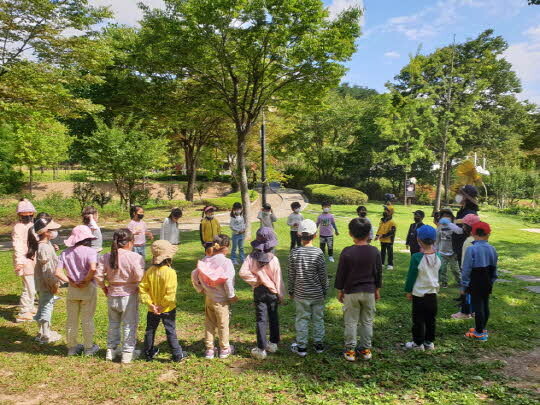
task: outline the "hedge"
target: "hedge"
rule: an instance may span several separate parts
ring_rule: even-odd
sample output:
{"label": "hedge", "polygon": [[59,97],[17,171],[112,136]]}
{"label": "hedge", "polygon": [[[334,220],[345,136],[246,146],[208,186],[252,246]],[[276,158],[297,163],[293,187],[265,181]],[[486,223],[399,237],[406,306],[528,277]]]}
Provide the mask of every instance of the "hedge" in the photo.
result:
{"label": "hedge", "polygon": [[304,189],[309,198],[314,202],[328,202],[334,204],[365,204],[368,200],[368,196],[361,191],[352,188],[335,186],[326,184],[312,184],[305,187]]}
{"label": "hedge", "polygon": [[[210,205],[215,206],[219,210],[230,210],[235,202],[242,202],[241,197],[241,192],[236,192],[223,197],[215,198],[203,199],[203,203],[206,205]],[[254,190],[250,190],[250,199],[253,203],[258,197],[258,193]]]}

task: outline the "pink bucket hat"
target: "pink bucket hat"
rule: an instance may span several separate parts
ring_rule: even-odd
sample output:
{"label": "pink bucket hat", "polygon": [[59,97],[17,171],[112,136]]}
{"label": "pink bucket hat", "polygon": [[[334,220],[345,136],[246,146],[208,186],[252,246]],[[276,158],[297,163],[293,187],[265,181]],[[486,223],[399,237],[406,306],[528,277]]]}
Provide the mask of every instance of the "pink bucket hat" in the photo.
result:
{"label": "pink bucket hat", "polygon": [[473,225],[479,222],[480,222],[480,218],[478,215],[472,214],[467,214],[466,216],[462,218],[462,223],[467,225],[471,227],[471,229]]}
{"label": "pink bucket hat", "polygon": [[86,225],[77,225],[72,231],[70,237],[63,243],[68,247],[74,247],[77,243],[82,241],[86,239],[97,239],[92,233],[90,228]]}
{"label": "pink bucket hat", "polygon": [[26,199],[22,199],[18,204],[17,207],[17,212],[18,214],[24,212],[31,212],[36,213],[36,210],[32,203],[30,201]]}

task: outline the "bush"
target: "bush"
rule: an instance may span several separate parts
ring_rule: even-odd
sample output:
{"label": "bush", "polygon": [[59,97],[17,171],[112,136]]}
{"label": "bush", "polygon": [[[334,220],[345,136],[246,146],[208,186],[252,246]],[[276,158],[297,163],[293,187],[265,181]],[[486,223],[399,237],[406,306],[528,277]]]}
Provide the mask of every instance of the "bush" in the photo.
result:
{"label": "bush", "polygon": [[[203,199],[203,203],[206,205],[210,205],[214,206],[219,210],[230,210],[235,202],[241,202],[241,195],[240,191],[235,193],[231,193],[224,197],[217,198]],[[258,197],[258,193],[254,190],[250,190],[250,199],[253,203]]]}
{"label": "bush", "polygon": [[359,190],[363,190],[373,200],[384,201],[385,197],[384,198],[385,194],[390,193],[394,193],[392,182],[386,178],[378,178],[370,180],[362,181],[356,184],[355,188]]}
{"label": "bush", "polygon": [[305,187],[305,191],[309,198],[315,202],[321,203],[325,201],[334,204],[345,204],[349,205],[354,204],[362,204],[367,203],[368,199],[367,195],[361,191],[352,188],[323,184],[313,184]]}
{"label": "bush", "polygon": [[516,205],[505,209],[498,210],[501,213],[520,216],[524,221],[537,224],[540,223],[540,208],[525,207],[523,206]]}
{"label": "bush", "polygon": [[317,180],[317,175],[313,172],[306,168],[294,166],[289,166],[283,171],[287,177],[284,185],[289,188],[298,189],[302,189]]}
{"label": "bush", "polygon": [[93,183],[76,183],[73,188],[73,196],[79,203],[81,211],[93,201],[96,194],[96,189]]}

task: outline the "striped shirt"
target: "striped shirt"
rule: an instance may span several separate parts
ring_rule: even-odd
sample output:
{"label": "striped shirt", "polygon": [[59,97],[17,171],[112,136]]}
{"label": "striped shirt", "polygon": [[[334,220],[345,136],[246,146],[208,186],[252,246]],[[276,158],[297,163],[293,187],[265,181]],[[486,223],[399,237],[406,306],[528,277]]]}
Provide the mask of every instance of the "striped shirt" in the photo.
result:
{"label": "striped shirt", "polygon": [[311,246],[302,246],[292,250],[289,257],[288,270],[288,291],[295,299],[308,300],[315,300],[324,299],[329,286],[327,271],[323,252],[320,248]]}

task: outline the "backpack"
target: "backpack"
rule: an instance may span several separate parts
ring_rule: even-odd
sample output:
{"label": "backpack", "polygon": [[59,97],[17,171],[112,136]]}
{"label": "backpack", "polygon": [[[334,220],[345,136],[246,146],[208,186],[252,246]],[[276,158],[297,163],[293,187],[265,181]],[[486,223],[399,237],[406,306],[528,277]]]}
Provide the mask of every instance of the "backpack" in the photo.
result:
{"label": "backpack", "polygon": [[205,284],[211,287],[216,287],[225,283],[228,279],[226,270],[219,266],[215,267],[208,263],[202,261],[198,261],[197,266],[198,275],[201,281]]}

